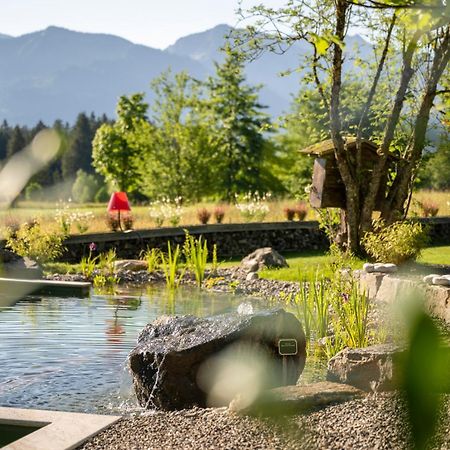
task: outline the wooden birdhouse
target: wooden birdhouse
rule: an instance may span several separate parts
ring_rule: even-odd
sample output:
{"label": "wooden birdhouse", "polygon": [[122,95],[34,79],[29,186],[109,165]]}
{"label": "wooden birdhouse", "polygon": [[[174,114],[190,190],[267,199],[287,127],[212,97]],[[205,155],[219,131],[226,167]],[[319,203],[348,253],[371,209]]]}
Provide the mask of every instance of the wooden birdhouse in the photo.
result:
{"label": "wooden birdhouse", "polygon": [[[334,145],[331,139],[330,139],[303,149],[301,153],[315,156],[312,184],[310,192],[310,203],[312,207],[319,208],[335,207],[337,208],[346,209],[346,202],[345,187],[340,174],[335,157],[334,150]],[[372,142],[364,139],[361,144],[363,180],[370,180],[372,171],[376,161],[380,157],[377,152],[377,145]],[[387,175],[384,175],[380,183],[380,188],[377,197],[375,209],[380,211],[386,189]],[[347,150],[351,159],[355,160],[356,156],[356,138],[352,137],[346,139]],[[363,193],[369,187],[363,185]],[[391,159],[387,163],[389,164],[393,163]]]}

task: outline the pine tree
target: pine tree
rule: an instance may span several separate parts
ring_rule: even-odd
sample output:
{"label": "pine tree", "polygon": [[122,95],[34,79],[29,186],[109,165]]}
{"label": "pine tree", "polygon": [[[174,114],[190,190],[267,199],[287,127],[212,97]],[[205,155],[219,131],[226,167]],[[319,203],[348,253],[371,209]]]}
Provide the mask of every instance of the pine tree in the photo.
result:
{"label": "pine tree", "polygon": [[15,126],[8,141],[7,148],[7,156],[8,158],[24,149],[27,144],[26,138],[23,131],[21,127]]}
{"label": "pine tree", "polygon": [[92,129],[91,121],[85,113],[80,113],[77,118],[76,122],[70,134],[67,149],[63,155],[61,160],[63,178],[68,179],[76,176],[77,171],[80,169],[88,173],[93,173],[92,160],[92,140],[95,134],[96,129]]}
{"label": "pine tree", "polygon": [[8,142],[10,138],[12,131],[6,120],[5,119],[0,127],[0,161],[6,160],[5,159],[7,155],[7,150]]}
{"label": "pine tree", "polygon": [[230,200],[234,194],[265,189],[262,181],[263,157],[265,142],[263,130],[270,127],[268,116],[262,112],[263,107],[258,100],[258,92],[260,87],[250,86],[245,83],[244,66],[242,58],[235,52],[227,48],[225,61],[220,65],[216,63],[216,76],[209,79],[208,84],[209,89],[210,121],[216,128],[216,138],[221,151],[223,166],[223,187],[224,197]]}

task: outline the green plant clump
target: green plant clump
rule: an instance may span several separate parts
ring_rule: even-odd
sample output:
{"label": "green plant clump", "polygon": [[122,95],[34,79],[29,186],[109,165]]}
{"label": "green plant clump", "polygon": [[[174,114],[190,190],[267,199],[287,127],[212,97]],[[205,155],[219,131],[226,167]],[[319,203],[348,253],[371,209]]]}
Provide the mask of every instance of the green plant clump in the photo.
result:
{"label": "green plant clump", "polygon": [[186,232],[186,237],[185,242],[183,247],[183,251],[186,262],[187,268],[194,273],[198,287],[201,287],[205,276],[206,267],[208,259],[208,254],[207,241],[205,240],[203,241],[201,236],[198,240]]}
{"label": "green plant clump", "polygon": [[422,225],[417,222],[397,222],[385,227],[383,222],[380,221],[375,224],[374,231],[366,234],[363,240],[363,245],[368,254],[377,262],[390,262],[396,264],[400,264],[410,260],[414,260],[419,256],[422,249],[427,245],[428,239],[427,234]]}
{"label": "green plant clump", "polygon": [[160,249],[158,248],[148,248],[146,251],[141,254],[141,259],[147,262],[147,269],[148,273],[153,273],[160,267],[161,263],[161,257],[162,253]]}
{"label": "green plant clump", "polygon": [[166,284],[169,289],[174,289],[178,287],[184,275],[184,270],[179,274],[179,269],[181,265],[181,252],[180,247],[178,244],[173,252],[172,250],[170,242],[168,242],[168,250],[167,255],[161,252],[161,264],[166,280]]}
{"label": "green plant clump", "polygon": [[22,224],[19,229],[14,231],[9,229],[7,233],[7,240],[6,247],[23,257],[28,257],[36,261],[41,264],[52,261],[61,256],[64,250],[63,242],[64,235],[57,233],[43,231],[38,221],[31,224]]}

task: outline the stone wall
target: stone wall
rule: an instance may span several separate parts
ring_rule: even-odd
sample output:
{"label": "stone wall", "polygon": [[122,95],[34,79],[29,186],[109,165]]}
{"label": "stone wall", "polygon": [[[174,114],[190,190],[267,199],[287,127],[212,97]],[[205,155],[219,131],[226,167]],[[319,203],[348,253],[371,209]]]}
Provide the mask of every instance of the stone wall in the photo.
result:
{"label": "stone wall", "polygon": [[434,218],[423,218],[418,220],[424,225],[425,225],[432,245],[446,245],[450,244],[450,217],[436,217]]}
{"label": "stone wall", "polygon": [[[355,274],[359,280],[360,285],[367,293],[370,299],[391,304],[403,299],[413,296],[419,295],[425,299],[425,307],[432,315],[450,324],[450,287],[443,286],[429,285],[417,280],[409,279],[392,274],[376,273],[368,273],[362,271],[355,271]],[[450,275],[450,268],[448,271]]]}
{"label": "stone wall", "polygon": [[[324,233],[320,230],[316,221],[307,222],[281,222],[237,224],[220,224],[154,229],[124,232],[93,234],[88,234],[73,236],[66,240],[65,245],[68,250],[62,259],[66,261],[75,262],[80,260],[82,256],[88,253],[88,247],[91,242],[95,243],[101,252],[115,247],[119,258],[135,258],[139,256],[140,252],[148,247],[155,247],[166,250],[168,240],[173,244],[180,244],[184,243],[185,229],[193,236],[204,236],[207,240],[209,245],[217,244],[219,258],[241,257],[261,247],[270,246],[280,252],[289,252],[324,249],[328,248],[328,242]],[[420,219],[427,226],[433,245],[450,244],[450,218],[442,218]]]}
{"label": "stone wall", "polygon": [[61,260],[73,262],[80,260],[82,256],[89,252],[88,246],[92,242],[96,243],[99,253],[114,247],[119,258],[137,258],[142,250],[155,247],[166,250],[168,240],[172,245],[183,244],[185,237],[185,229],[193,236],[203,236],[208,242],[208,246],[217,245],[219,259],[244,256],[260,247],[272,247],[280,252],[293,252],[297,251],[327,249],[328,243],[326,236],[318,227],[318,222],[280,222],[278,223],[222,224],[157,229],[123,232],[82,235],[70,237],[65,243],[67,251]]}

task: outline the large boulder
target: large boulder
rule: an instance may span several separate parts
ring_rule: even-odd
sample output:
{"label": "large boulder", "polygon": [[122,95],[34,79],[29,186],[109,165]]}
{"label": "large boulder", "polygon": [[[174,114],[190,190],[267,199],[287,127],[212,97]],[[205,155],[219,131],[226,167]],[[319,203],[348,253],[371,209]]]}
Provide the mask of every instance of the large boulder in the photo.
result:
{"label": "large boulder", "polygon": [[402,360],[405,356],[405,348],[392,344],[380,344],[362,348],[346,348],[330,359],[328,363],[327,380],[334,382],[349,384],[366,391],[388,391],[396,389],[398,387],[401,377]]}
{"label": "large boulder", "polygon": [[270,247],[266,247],[264,248],[260,248],[243,258],[240,264],[241,268],[248,272],[256,272],[264,267],[273,268],[277,268],[288,267],[288,264],[285,258],[275,250]]}
{"label": "large boulder", "polygon": [[[146,326],[139,336],[137,345],[129,355],[128,361],[133,377],[135,391],[140,405],[146,408],[159,408],[169,410],[189,408],[195,406],[226,406],[238,394],[248,395],[250,403],[263,390],[278,386],[296,383],[305,365],[306,353],[306,345],[305,336],[301,325],[294,315],[281,309],[267,311],[247,314],[232,313],[204,318],[198,318],[193,316],[163,317]],[[280,356],[279,351],[279,339],[295,339],[297,343],[297,354],[290,356]]]}
{"label": "large boulder", "polygon": [[27,257],[22,257],[13,252],[3,248],[0,248],[0,276],[10,278],[41,279],[43,276],[43,271],[37,262]]}

